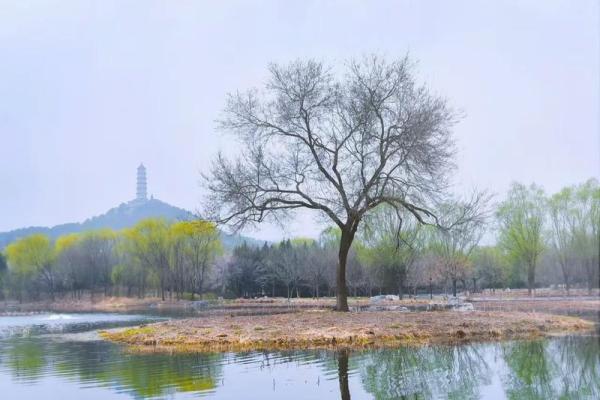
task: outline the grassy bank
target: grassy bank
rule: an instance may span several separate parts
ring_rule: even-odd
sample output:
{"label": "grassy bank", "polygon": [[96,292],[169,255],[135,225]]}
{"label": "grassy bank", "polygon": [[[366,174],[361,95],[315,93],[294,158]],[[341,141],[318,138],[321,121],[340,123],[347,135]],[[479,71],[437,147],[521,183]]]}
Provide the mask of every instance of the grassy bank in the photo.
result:
{"label": "grassy bank", "polygon": [[167,301],[162,301],[157,298],[146,298],[142,299],[123,297],[111,297],[97,296],[93,299],[87,296],[80,299],[64,298],[61,299],[19,303],[15,301],[0,301],[0,315],[15,312],[39,312],[43,311],[60,312],[112,312],[145,309],[149,309],[153,307],[169,307],[176,308],[185,306],[185,302]]}
{"label": "grassy bank", "polygon": [[532,338],[558,334],[591,332],[595,329],[593,322],[572,317],[518,312],[477,312],[460,313],[452,311],[407,313],[388,311],[349,313],[339,313],[321,310],[274,315],[248,316],[217,316],[171,321],[133,328],[101,332],[102,338],[129,345],[133,350],[142,351],[190,352],[197,351],[233,351],[318,348],[357,348],[395,346],[407,344],[449,343]]}

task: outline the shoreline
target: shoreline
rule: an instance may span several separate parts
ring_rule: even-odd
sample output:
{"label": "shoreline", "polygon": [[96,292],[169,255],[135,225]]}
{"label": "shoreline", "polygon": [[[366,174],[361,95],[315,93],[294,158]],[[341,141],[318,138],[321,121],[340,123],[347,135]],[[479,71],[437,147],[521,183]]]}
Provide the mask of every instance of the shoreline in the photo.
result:
{"label": "shoreline", "polygon": [[531,339],[558,335],[596,333],[595,322],[573,317],[537,313],[472,311],[468,312],[440,311],[410,313],[391,311],[378,311],[339,313],[331,311],[313,310],[284,314],[249,316],[208,316],[162,322],[130,328],[101,331],[100,335],[103,339],[128,346],[128,350],[136,352],[166,352],[171,353],[249,351],[298,349],[357,349],[400,346],[405,345],[451,344],[474,342],[499,341],[517,339]]}

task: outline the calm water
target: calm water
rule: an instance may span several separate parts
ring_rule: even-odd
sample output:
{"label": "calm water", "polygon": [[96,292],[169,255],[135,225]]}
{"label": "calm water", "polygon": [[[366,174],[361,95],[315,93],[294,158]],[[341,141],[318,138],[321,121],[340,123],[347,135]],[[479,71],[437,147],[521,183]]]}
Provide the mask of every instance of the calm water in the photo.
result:
{"label": "calm water", "polygon": [[124,353],[119,346],[98,340],[95,330],[116,326],[132,325],[157,320],[149,316],[109,314],[45,314],[19,317],[0,317],[0,399],[128,399],[165,398],[268,399],[479,399],[600,399],[600,345],[597,337],[565,337],[548,340],[461,346],[438,346],[357,352],[353,353],[318,351],[233,353],[171,356],[158,354],[138,355]]}

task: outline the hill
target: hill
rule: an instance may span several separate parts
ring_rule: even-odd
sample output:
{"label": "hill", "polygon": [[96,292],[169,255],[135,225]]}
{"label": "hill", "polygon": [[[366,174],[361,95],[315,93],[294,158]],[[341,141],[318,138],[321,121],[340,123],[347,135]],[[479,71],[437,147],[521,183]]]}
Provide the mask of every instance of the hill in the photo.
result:
{"label": "hill", "polygon": [[[171,221],[178,221],[194,219],[195,215],[186,210],[171,205],[160,200],[151,198],[147,200],[134,200],[110,209],[104,214],[90,218],[80,223],[69,223],[48,227],[35,226],[18,229],[6,232],[0,233],[0,249],[20,238],[37,233],[43,233],[54,239],[65,234],[74,233],[103,228],[110,228],[116,230],[120,230],[134,225],[142,219],[153,217],[161,217]],[[225,248],[230,250],[245,241],[249,246],[260,246],[265,242],[236,234],[232,235],[221,232],[221,239]]]}

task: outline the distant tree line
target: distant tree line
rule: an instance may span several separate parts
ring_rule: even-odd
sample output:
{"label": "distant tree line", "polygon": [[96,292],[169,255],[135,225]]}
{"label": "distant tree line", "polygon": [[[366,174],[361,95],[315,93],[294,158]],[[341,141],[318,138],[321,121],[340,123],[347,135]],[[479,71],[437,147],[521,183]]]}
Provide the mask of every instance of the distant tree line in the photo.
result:
{"label": "distant tree line", "polygon": [[[561,285],[568,293],[572,287],[584,287],[591,291],[599,283],[600,213],[600,186],[597,180],[591,179],[581,185],[567,187],[548,197],[537,185],[513,184],[507,195],[488,216],[443,229],[421,223],[409,212],[383,206],[368,215],[348,254],[347,279],[349,294],[353,296],[369,296],[377,294],[405,294],[444,292],[455,295],[460,290],[476,291],[526,287],[533,291],[536,286]],[[336,226],[325,229],[317,239],[295,238],[259,247],[243,244],[224,255],[216,226],[207,221],[169,222],[162,219],[146,219],[129,229],[118,232],[107,229],[63,236],[54,241],[43,235],[32,235],[10,244],[0,256],[0,295],[22,300],[69,295],[76,299],[87,294],[192,298],[211,292],[211,296],[236,297],[275,296],[288,298],[334,296],[336,292],[336,270],[341,232]],[[456,202],[444,204],[436,211],[443,223],[458,219],[468,205]],[[486,234],[488,242],[496,234],[496,245],[480,245]]]}
{"label": "distant tree line", "polygon": [[108,229],[104,229],[62,236],[54,241],[42,233],[28,236],[8,245],[0,259],[0,277],[1,293],[20,300],[34,300],[43,298],[44,294],[53,299],[58,295],[70,294],[74,299],[80,299],[84,293],[111,295],[144,296],[151,292],[163,298],[167,296],[181,298],[187,293],[192,298],[196,295],[202,295],[210,268],[222,251],[217,228],[214,224],[202,220],[170,223],[163,219],[152,218],[141,221],[132,228],[118,232]]}
{"label": "distant tree line", "polygon": [[[494,289],[527,287],[531,292],[539,285],[562,285],[568,293],[573,284],[591,290],[599,284],[600,210],[600,187],[597,180],[591,179],[580,185],[568,187],[548,197],[537,185],[526,186],[515,183],[504,200],[498,204],[492,220],[477,219],[446,229],[421,224],[407,212],[401,212],[391,207],[381,207],[371,214],[354,242],[348,257],[347,283],[351,295],[360,296],[387,293],[397,294],[401,297],[408,293],[443,291],[456,296],[458,289],[476,291],[486,288]],[[224,292],[231,296],[308,296],[333,295],[336,287],[335,273],[340,231],[333,227],[324,231],[318,240],[295,239],[260,248],[241,246],[235,249],[222,272],[221,281],[225,283]],[[456,220],[467,205],[456,203],[443,205],[438,213],[441,219]],[[496,245],[479,245],[485,234],[498,236]]]}

